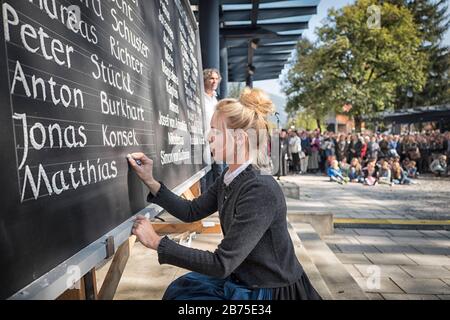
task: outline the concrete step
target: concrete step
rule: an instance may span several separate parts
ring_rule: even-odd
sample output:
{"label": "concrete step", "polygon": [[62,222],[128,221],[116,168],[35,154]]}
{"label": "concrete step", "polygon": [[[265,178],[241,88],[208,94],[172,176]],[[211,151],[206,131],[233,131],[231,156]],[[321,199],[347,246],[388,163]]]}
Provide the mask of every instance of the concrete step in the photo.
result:
{"label": "concrete step", "polygon": [[290,223],[288,223],[288,228],[294,247],[297,258],[300,261],[304,271],[308,277],[311,283],[323,300],[334,300],[334,298],[326,284],[323,279],[319,271],[315,265],[310,258],[300,239],[294,229]]}
{"label": "concrete step", "polygon": [[320,237],[334,234],[334,223],[333,214],[329,213],[321,212],[319,213],[315,212],[311,213],[307,212],[301,212],[293,210],[292,211],[288,209],[288,220],[292,223],[305,223],[310,224],[319,235]]}
{"label": "concrete step", "polygon": [[360,287],[344,266],[321,238],[310,224],[295,222],[290,222],[291,226],[300,239],[301,243],[305,249],[307,257],[310,259],[317,269],[326,286],[329,290],[333,299],[340,300],[367,300],[368,298],[364,291]]}
{"label": "concrete step", "polygon": [[320,203],[312,205],[312,203],[306,202],[301,200],[289,198],[286,197],[287,212],[291,222],[296,222],[307,223],[311,224],[320,236],[328,235],[332,235],[334,232],[334,215],[326,209],[324,205]]}
{"label": "concrete step", "polygon": [[280,180],[278,180],[278,182],[284,193],[285,197],[299,200],[300,198],[300,186],[292,182]]}

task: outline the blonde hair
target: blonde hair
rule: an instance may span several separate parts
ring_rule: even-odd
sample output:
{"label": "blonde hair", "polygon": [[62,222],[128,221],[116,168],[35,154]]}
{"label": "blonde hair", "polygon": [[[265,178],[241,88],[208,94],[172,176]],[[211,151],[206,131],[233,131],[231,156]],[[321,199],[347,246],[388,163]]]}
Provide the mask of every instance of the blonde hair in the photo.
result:
{"label": "blonde hair", "polygon": [[394,162],[392,166],[392,171],[394,180],[395,179],[400,179],[401,177],[402,168],[401,167],[399,162]]}
{"label": "blonde hair", "polygon": [[[241,129],[249,135],[249,149],[251,156],[256,152],[256,156],[252,156],[253,164],[257,169],[270,169],[270,156],[268,152],[269,137],[267,116],[275,111],[273,103],[263,91],[259,89],[252,89],[247,87],[242,91],[238,100],[234,99],[225,99],[220,101],[216,107],[216,111],[225,118],[228,129]],[[249,133],[255,133],[253,142]]]}

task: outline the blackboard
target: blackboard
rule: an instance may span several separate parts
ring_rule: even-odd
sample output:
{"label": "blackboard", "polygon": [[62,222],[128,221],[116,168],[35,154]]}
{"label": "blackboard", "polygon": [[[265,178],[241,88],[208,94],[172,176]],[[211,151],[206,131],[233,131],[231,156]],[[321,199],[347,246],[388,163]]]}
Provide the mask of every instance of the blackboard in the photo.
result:
{"label": "blackboard", "polygon": [[7,298],[54,268],[144,208],[147,191],[127,165],[126,156],[129,152],[143,151],[155,160],[155,177],[173,189],[206,167],[203,160],[204,134],[201,63],[197,28],[188,1],[174,0],[2,0],[2,19],[0,47],[0,180],[2,184],[0,226],[0,298]]}

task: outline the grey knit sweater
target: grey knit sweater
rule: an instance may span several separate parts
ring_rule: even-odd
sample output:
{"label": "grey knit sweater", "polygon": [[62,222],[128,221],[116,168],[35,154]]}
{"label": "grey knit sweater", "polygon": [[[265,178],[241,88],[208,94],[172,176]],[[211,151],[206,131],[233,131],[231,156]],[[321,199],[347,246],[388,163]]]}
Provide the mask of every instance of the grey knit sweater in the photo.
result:
{"label": "grey knit sweater", "polygon": [[218,210],[224,238],[214,252],[205,251],[182,246],[165,237],[161,241],[157,250],[160,264],[170,264],[200,273],[219,278],[224,278],[231,276],[234,281],[250,288],[277,288],[287,286],[297,281],[303,275],[303,270],[295,255],[293,245],[287,229],[286,214],[287,210],[284,196],[280,187],[272,176],[263,175],[251,165],[241,173],[227,187],[223,182],[223,175],[210,187],[208,191],[193,201],[186,200],[174,194],[162,182],[160,191],[154,196],[150,193],[147,200],[160,206],[179,219],[185,222],[192,222],[205,218]]}

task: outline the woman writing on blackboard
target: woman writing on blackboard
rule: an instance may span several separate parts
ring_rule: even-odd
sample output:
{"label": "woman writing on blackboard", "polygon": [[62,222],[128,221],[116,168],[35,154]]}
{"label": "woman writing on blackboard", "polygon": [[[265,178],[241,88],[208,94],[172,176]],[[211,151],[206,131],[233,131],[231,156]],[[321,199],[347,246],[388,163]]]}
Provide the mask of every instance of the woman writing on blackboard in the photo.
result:
{"label": "woman writing on blackboard", "polygon": [[137,217],[132,231],[144,245],[157,251],[160,264],[170,264],[193,271],[173,281],[165,292],[163,299],[227,299],[249,299],[253,300],[268,299],[321,299],[310,283],[295,255],[293,244],[288,232],[286,219],[287,209],[284,196],[281,189],[273,177],[264,171],[269,165],[270,159],[268,153],[267,115],[273,111],[273,104],[261,90],[245,88],[239,99],[226,99],[219,102],[211,122],[211,132],[208,137],[212,153],[216,160],[225,160],[230,166],[206,192],[191,202],[174,194],[161,182],[154,180],[152,172],[154,162],[141,153],[130,154],[127,161],[150,190],[148,201],[157,204],[182,221],[189,222],[200,220],[218,211],[224,238],[214,252],[204,251],[179,245],[168,238],[157,235],[149,221],[143,217]]}

